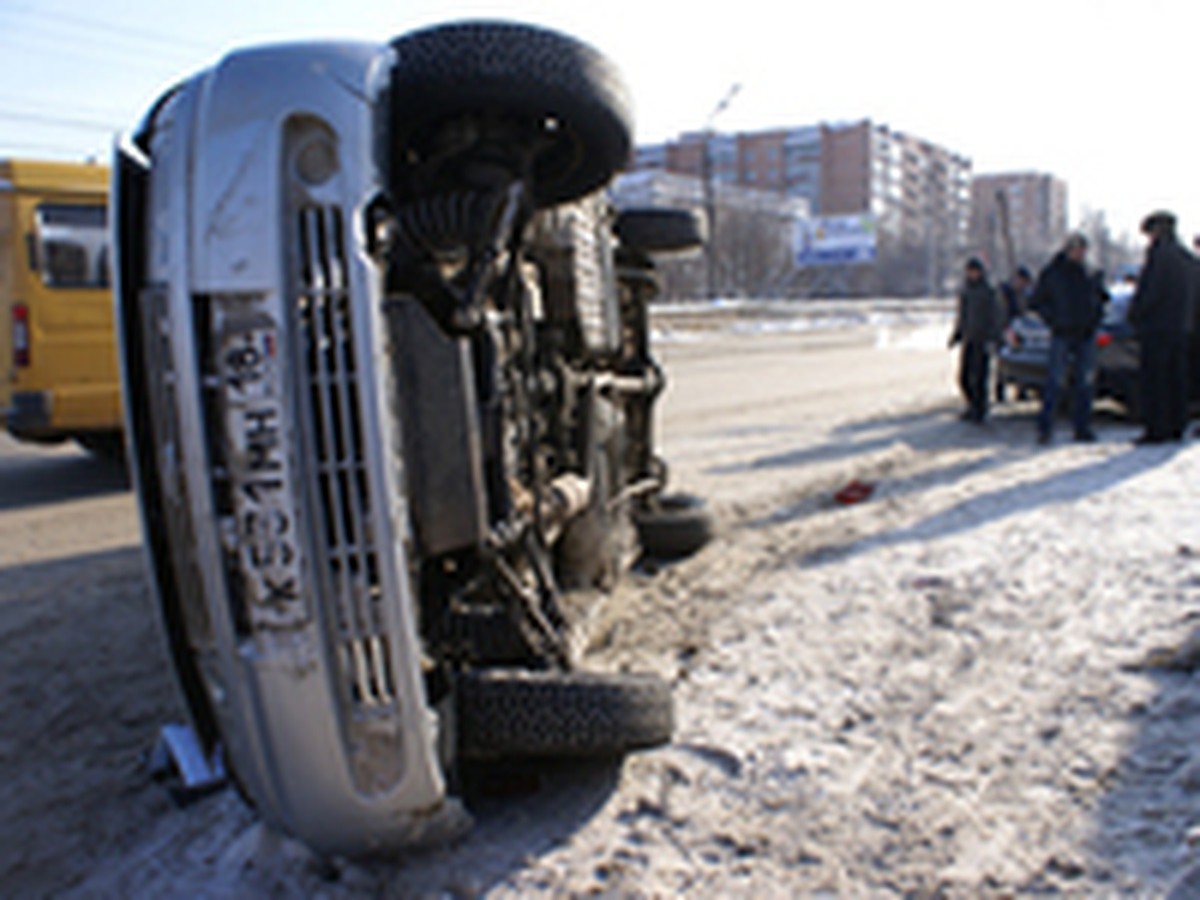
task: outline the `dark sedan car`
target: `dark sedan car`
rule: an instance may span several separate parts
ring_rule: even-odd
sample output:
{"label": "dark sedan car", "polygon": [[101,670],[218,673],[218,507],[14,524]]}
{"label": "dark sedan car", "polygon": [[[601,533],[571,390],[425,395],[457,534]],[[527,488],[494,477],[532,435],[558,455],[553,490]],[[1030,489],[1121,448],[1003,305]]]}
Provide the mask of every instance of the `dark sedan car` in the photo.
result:
{"label": "dark sedan car", "polygon": [[[1127,320],[1128,311],[1133,291],[1129,284],[1112,286],[1103,322],[1097,333],[1096,397],[1116,399],[1135,418],[1138,414],[1138,376],[1139,354],[1138,342]],[[1029,312],[1015,319],[1010,327],[1009,339],[999,352],[998,377],[1002,384],[1015,388],[1018,394],[1041,394],[1045,382],[1049,359],[1051,337],[1048,327],[1035,313]]]}

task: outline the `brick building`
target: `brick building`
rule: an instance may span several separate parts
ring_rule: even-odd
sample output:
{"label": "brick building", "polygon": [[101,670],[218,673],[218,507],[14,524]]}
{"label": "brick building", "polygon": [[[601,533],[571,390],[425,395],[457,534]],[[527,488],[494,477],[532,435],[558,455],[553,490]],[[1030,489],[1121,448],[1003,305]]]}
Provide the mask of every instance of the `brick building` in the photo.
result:
{"label": "brick building", "polygon": [[826,124],[729,134],[688,132],[677,140],[638,149],[634,169],[656,169],[704,177],[707,168],[716,184],[730,183],[805,199],[816,215],[871,213],[876,217],[880,244],[877,263],[869,275],[857,279],[860,290],[904,295],[945,292],[953,288],[967,243],[971,209],[971,163],[967,158],[930,142],[864,119],[858,123]]}
{"label": "brick building", "polygon": [[972,182],[972,199],[969,244],[973,252],[985,257],[996,267],[1007,270],[1008,262],[999,197],[1006,197],[1015,263],[1035,267],[1041,266],[1058,248],[1066,235],[1068,225],[1067,187],[1064,181],[1052,175],[1034,172],[977,175]]}

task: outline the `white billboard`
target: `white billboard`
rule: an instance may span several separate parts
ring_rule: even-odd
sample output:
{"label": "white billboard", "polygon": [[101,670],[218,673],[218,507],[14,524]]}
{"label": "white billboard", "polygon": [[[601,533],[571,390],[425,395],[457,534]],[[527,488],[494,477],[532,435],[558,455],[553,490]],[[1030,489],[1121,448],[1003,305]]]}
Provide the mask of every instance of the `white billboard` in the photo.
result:
{"label": "white billboard", "polygon": [[795,261],[797,266],[846,265],[870,263],[876,259],[876,225],[873,215],[863,214],[821,217],[796,221],[795,240]]}

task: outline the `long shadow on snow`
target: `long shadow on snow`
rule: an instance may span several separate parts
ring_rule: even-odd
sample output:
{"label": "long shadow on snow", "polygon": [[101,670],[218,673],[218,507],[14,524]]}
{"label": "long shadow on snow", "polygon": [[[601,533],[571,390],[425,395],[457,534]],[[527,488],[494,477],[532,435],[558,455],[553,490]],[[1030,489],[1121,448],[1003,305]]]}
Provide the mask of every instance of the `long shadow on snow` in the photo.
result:
{"label": "long shadow on snow", "polygon": [[910,426],[926,424],[931,415],[947,411],[949,403],[941,403],[935,408],[928,408],[844,423],[832,429],[832,434],[842,436],[861,434],[889,429],[899,432]]}
{"label": "long shadow on snow", "polygon": [[[1118,766],[1106,779],[1113,785],[1101,798],[1094,816],[1094,829],[1091,837],[1093,854],[1114,875],[1135,881],[1141,891],[1163,897],[1173,883],[1177,887],[1170,900],[1193,900],[1200,897],[1200,850],[1194,849],[1194,837],[1189,836],[1200,814],[1200,752],[1200,671],[1187,672],[1156,669],[1150,672],[1158,687],[1154,699],[1128,716],[1129,725],[1134,733]],[[1197,615],[1193,599],[1193,619]]]}
{"label": "long shadow on snow", "polygon": [[[1033,444],[1033,427],[1031,421],[1021,414],[1007,412],[992,419],[986,427],[973,426],[958,420],[957,407],[943,403],[915,412],[864,420],[839,426],[830,433],[834,436],[823,443],[709,468],[708,475],[731,475],[771,469],[797,468],[871,454],[902,443],[918,451],[980,447],[992,444]],[[850,434],[869,434],[865,438],[849,439]]]}
{"label": "long shadow on snow", "polygon": [[[987,449],[990,453],[939,467],[930,467],[906,477],[883,479],[876,499],[894,498],[913,494],[1019,461],[1038,451],[1031,442],[1031,424],[1025,416],[1009,411],[996,417],[983,430],[947,415],[945,405],[930,409],[847,424],[834,429],[833,434],[879,432],[877,437],[850,443],[831,441],[817,447],[760,459],[747,466],[755,468],[779,464],[786,458],[788,465],[800,465],[873,452],[901,445],[918,452],[935,454],[940,451],[966,449]],[[782,505],[771,513],[747,521],[744,525],[754,528],[770,527],[802,520],[833,508],[830,485],[813,485],[798,500]],[[871,473],[863,473],[860,477],[871,479]],[[908,427],[913,423],[921,423],[919,428]]]}
{"label": "long shadow on snow", "polygon": [[1169,564],[1169,582],[1154,586],[1159,601],[1174,613],[1167,636],[1148,635],[1129,668],[1135,677],[1151,678],[1155,692],[1149,701],[1128,703],[1123,712],[1130,736],[1118,766],[1102,775],[1107,788],[1096,806],[1090,850],[1116,880],[1132,879],[1141,895],[1169,896],[1169,900],[1193,900],[1200,897],[1200,846],[1196,845],[1195,830],[1200,814],[1200,595],[1200,547],[1180,545]]}
{"label": "long shadow on snow", "polygon": [[1169,445],[1159,447],[1130,449],[1083,466],[973,496],[906,528],[858,538],[850,542],[814,548],[800,560],[803,565],[819,565],[844,559],[859,553],[904,543],[930,541],[982,527],[986,524],[1053,504],[1074,502],[1164,464],[1177,452],[1178,446]]}
{"label": "long shadow on snow", "polygon": [[481,896],[508,878],[530,867],[538,858],[570,840],[607,803],[619,785],[622,764],[618,761],[581,762],[552,760],[535,763],[497,763],[477,770],[466,798],[475,826],[460,842],[445,848],[415,852],[394,863],[377,863],[366,865],[382,896]]}
{"label": "long shadow on snow", "polygon": [[[1011,455],[998,451],[986,456],[937,468],[926,469],[914,475],[900,479],[888,479],[879,486],[877,494],[872,498],[872,502],[916,494],[936,486],[940,486],[988,471],[1016,461]],[[829,491],[815,490],[798,501],[779,508],[769,514],[745,521],[745,527],[756,528],[766,528],[795,523],[838,508]]]}
{"label": "long shadow on snow", "polygon": [[[956,421],[944,427],[960,431],[953,440],[914,445],[914,449],[932,450],[936,446],[953,449],[965,447],[995,445],[994,453],[939,468],[930,468],[901,479],[885,478],[874,500],[895,498],[915,494],[933,487],[939,487],[1019,461],[1044,451],[1028,444],[1031,425],[1028,417],[1010,414],[993,420],[987,429],[980,431]],[[836,507],[829,491],[815,490],[800,500],[745,523],[749,527],[761,528],[797,522]],[[873,422],[885,421],[890,424],[916,420],[918,416],[901,416],[844,426],[867,431]],[[1098,424],[1111,421],[1119,425],[1128,425],[1127,419],[1100,412],[1096,418]],[[892,443],[909,441],[897,436]]]}

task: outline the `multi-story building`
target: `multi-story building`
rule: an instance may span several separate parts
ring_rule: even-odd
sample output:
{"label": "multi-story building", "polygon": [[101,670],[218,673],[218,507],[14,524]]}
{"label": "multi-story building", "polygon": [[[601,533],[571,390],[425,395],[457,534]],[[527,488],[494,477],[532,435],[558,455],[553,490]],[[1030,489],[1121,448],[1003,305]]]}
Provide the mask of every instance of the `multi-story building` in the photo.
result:
{"label": "multi-story building", "polygon": [[805,198],[814,212],[821,209],[823,149],[825,126],[807,126],[787,130],[784,137],[782,188],[789,195]]}
{"label": "multi-story building", "polygon": [[[1033,267],[1042,265],[1057,249],[1066,235],[1068,224],[1067,187],[1064,181],[1050,174],[1030,172],[978,175],[973,180],[969,245],[974,252],[991,260],[994,265],[1006,269],[1011,264],[1023,264]],[[1001,197],[1005,198],[1010,238],[1006,236]],[[1012,242],[1013,259],[1009,261],[1008,239]]]}
{"label": "multi-story building", "polygon": [[[820,191],[821,128],[814,127],[805,129],[779,129],[758,132],[730,134],[689,131],[673,142],[637,147],[632,170],[656,169],[703,179],[708,173],[717,184],[733,184],[752,189],[781,192],[802,198],[814,209]],[[706,140],[708,145],[707,160],[705,154]]]}
{"label": "multi-story building", "polygon": [[712,178],[716,184],[731,183],[805,199],[814,213],[824,215],[872,213],[878,223],[879,248],[872,278],[859,279],[865,288],[899,294],[942,293],[952,288],[968,242],[971,207],[971,160],[930,142],[864,119],[856,123],[826,124],[734,134],[692,132],[664,144],[640,148],[633,166]]}

